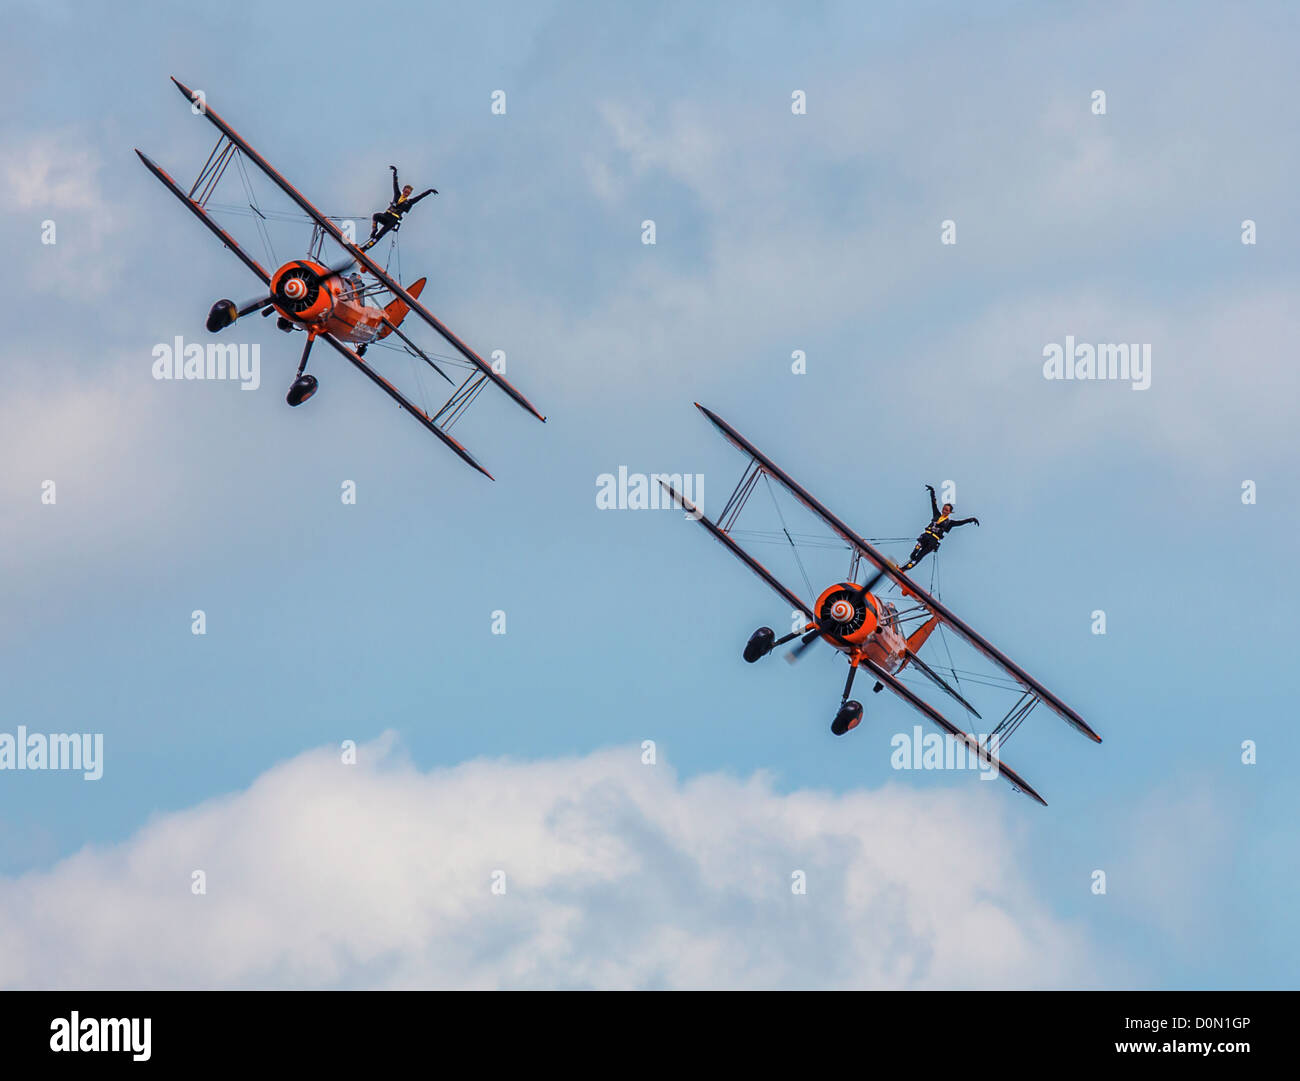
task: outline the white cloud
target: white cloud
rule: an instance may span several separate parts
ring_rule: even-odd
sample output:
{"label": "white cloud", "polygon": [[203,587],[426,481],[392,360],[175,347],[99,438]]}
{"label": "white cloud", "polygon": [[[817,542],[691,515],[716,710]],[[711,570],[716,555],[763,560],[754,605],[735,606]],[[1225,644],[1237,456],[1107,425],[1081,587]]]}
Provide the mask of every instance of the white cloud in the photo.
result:
{"label": "white cloud", "polygon": [[49,208],[99,211],[105,204],[95,182],[99,166],[97,155],[63,135],[43,134],[27,141],[24,146],[13,148],[4,170],[6,185],[6,201],[11,202],[19,209]]}
{"label": "white cloud", "polygon": [[[120,204],[107,200],[100,183],[101,157],[82,133],[64,130],[10,140],[0,147],[0,157],[5,163],[0,173],[0,202],[23,227],[21,244],[31,244],[32,254],[24,263],[25,285],[53,291],[83,303],[89,294],[101,294],[120,284],[118,274],[122,260],[108,242],[124,228]],[[54,244],[42,243],[42,222],[53,221],[56,229]]]}
{"label": "white cloud", "polygon": [[[1293,302],[1294,290],[1282,283],[1223,291],[1211,302],[1190,298],[1153,307],[1114,291],[1029,292],[989,306],[977,317],[935,340],[903,386],[910,395],[924,395],[935,370],[944,370],[943,401],[950,403],[949,430],[965,429],[969,438],[1032,448],[1041,463],[1077,454],[1081,436],[1097,446],[1118,440],[1127,445],[1145,445],[1167,460],[1194,464],[1198,476],[1226,470],[1232,476],[1240,461],[1285,453],[1293,443],[1298,381],[1290,347],[1300,334],[1300,319]],[[1044,346],[1063,343],[1068,334],[1081,343],[1118,342],[1149,343],[1152,347],[1150,388],[1135,392],[1128,383],[1047,382],[1042,376]],[[989,426],[987,417],[1004,414],[997,425]]]}
{"label": "white cloud", "polygon": [[[344,766],[334,750],[312,751],[270,770],[244,792],[160,817],[118,847],[86,849],[50,869],[0,881],[0,954],[6,987],[949,987],[1057,986],[1091,982],[1095,956],[1076,931],[1046,914],[1017,869],[1016,814],[1033,813],[974,782],[959,791],[922,793],[900,785],[836,796],[819,792],[777,793],[768,778],[706,774],[681,783],[668,765],[643,766],[636,746],[534,763],[479,760],[425,774],[412,767],[386,738],[361,748],[361,765]],[[507,872],[507,894],[492,895],[490,877],[497,869]],[[191,895],[194,869],[207,873],[207,895]],[[807,873],[807,896],[790,892],[795,869]]]}
{"label": "white cloud", "polygon": [[[65,567],[99,571],[102,561],[147,538],[153,519],[164,515],[182,480],[182,469],[173,463],[167,451],[177,443],[177,424],[168,414],[149,372],[149,356],[106,352],[97,367],[77,374],[79,358],[63,353],[47,355],[43,368],[17,376],[0,402],[0,455],[8,465],[0,479],[0,504],[5,507],[9,533],[0,555],[0,566],[13,590],[42,588],[28,568],[42,560],[57,560]],[[43,484],[53,481],[56,503],[42,504]],[[0,637],[9,629],[9,619],[0,615]]]}

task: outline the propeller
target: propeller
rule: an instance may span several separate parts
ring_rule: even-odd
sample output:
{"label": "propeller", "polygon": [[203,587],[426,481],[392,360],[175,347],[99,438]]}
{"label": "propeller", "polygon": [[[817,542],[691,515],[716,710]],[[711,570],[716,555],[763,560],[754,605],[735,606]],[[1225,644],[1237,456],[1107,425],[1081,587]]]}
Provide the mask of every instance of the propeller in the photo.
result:
{"label": "propeller", "polygon": [[[786,660],[793,665],[810,645],[829,631],[834,633],[843,622],[828,615],[818,618],[816,628],[804,635],[800,640],[786,655]],[[866,596],[885,574],[884,570],[879,570],[856,591],[846,592],[845,596],[852,599],[854,610],[865,604]]]}

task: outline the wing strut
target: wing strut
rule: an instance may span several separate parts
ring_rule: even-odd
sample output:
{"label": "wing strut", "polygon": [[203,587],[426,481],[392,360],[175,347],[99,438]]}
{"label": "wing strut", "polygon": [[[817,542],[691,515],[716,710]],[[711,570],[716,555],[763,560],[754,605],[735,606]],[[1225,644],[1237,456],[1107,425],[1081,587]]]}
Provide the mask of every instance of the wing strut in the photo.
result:
{"label": "wing strut", "polygon": [[723,530],[730,533],[743,508],[752,494],[762,473],[761,465],[751,459],[744,472],[741,479],[725,504],[719,518]]}
{"label": "wing strut", "polygon": [[1040,700],[1031,689],[1027,689],[988,736],[985,744],[996,749],[1005,745]]}

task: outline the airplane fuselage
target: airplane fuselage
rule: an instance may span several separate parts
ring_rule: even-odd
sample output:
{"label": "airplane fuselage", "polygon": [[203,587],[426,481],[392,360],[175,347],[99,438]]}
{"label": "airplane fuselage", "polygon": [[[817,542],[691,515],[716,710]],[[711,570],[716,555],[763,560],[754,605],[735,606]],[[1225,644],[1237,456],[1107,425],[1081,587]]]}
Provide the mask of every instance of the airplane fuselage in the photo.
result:
{"label": "airplane fuselage", "polygon": [[330,275],[329,268],[313,259],[292,260],[279,268],[271,278],[272,305],[283,318],[313,334],[330,333],[341,341],[356,344],[367,344],[378,338],[383,329],[384,309],[370,305],[360,298],[361,281],[359,276]]}
{"label": "airplane fuselage", "polygon": [[868,592],[859,599],[857,594],[861,587],[854,582],[839,582],[825,589],[813,605],[813,610],[820,619],[831,621],[832,628],[844,643],[828,638],[828,642],[846,655],[855,667],[866,658],[892,674],[900,671],[906,664],[909,648],[913,652],[919,650],[935,624],[929,620],[908,639],[897,622],[898,611],[894,604]]}

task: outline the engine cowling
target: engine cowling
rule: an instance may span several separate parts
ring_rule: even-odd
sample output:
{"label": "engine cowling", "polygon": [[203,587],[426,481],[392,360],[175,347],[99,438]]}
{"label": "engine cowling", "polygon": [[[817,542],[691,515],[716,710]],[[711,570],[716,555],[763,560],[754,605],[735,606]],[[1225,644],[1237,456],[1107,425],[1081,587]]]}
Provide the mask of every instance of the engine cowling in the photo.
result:
{"label": "engine cowling", "polygon": [[339,280],[322,264],[309,260],[295,260],[280,267],[271,280],[271,300],[281,315],[299,324],[314,324],[326,318],[332,312]]}
{"label": "engine cowling", "polygon": [[842,582],[829,587],[818,597],[813,609],[818,618],[828,624],[828,629],[851,644],[860,644],[874,633],[879,623],[879,604],[871,593],[859,596],[860,585],[849,582]]}

